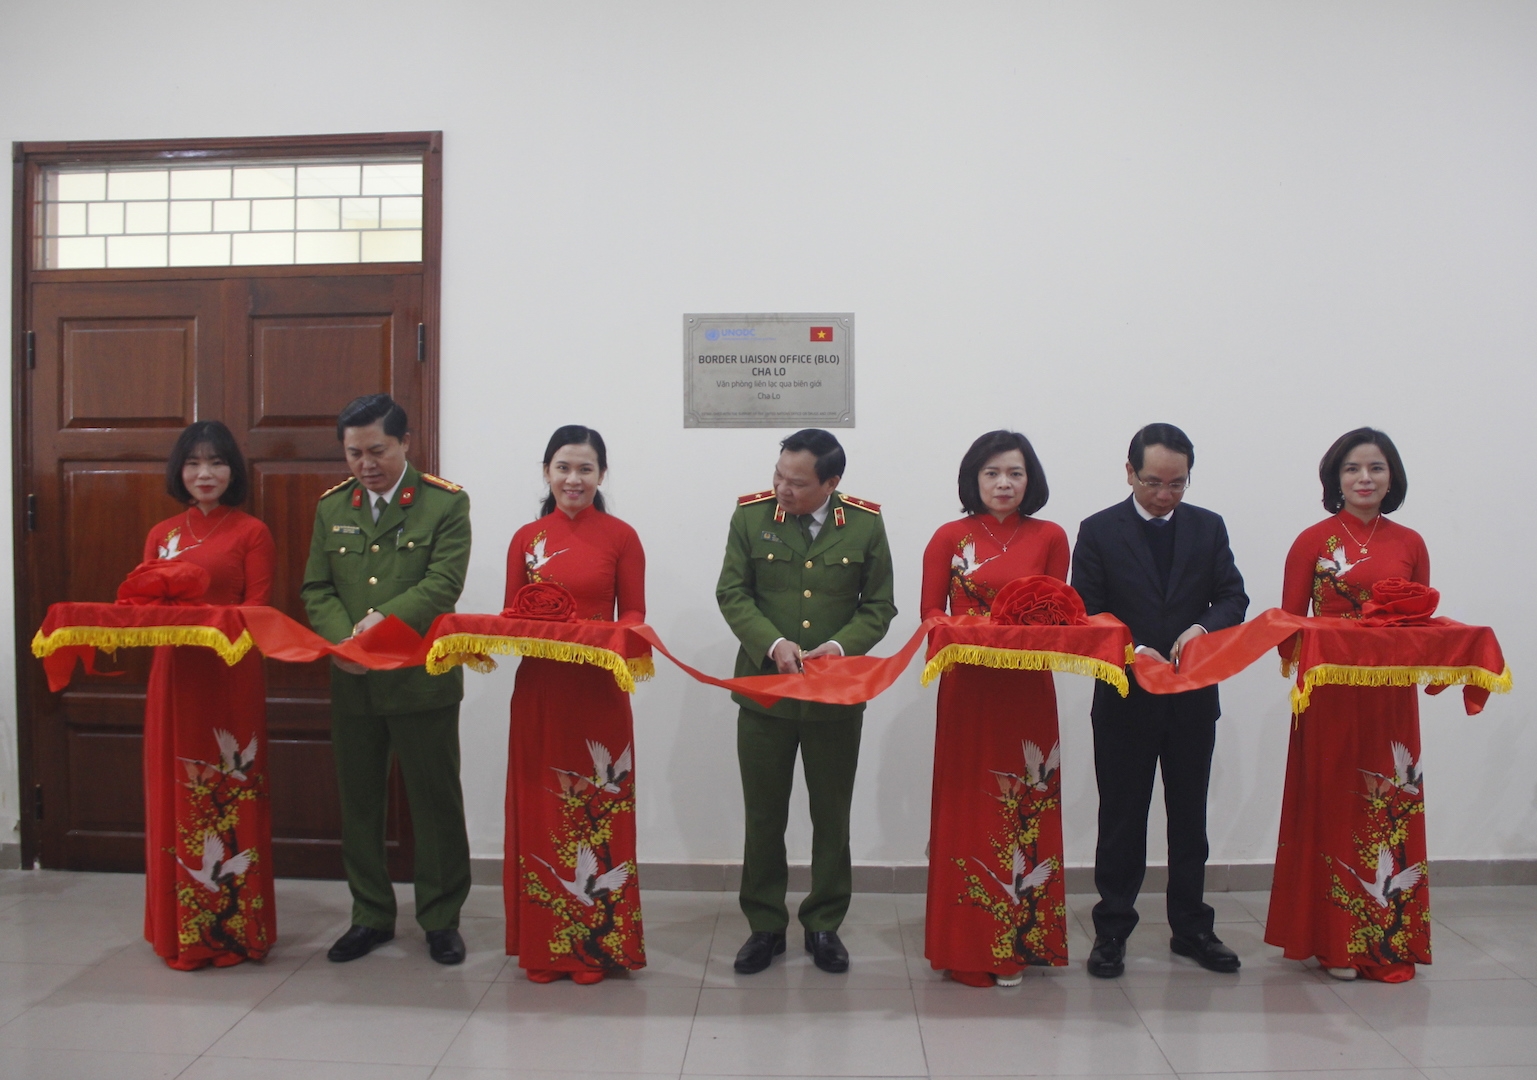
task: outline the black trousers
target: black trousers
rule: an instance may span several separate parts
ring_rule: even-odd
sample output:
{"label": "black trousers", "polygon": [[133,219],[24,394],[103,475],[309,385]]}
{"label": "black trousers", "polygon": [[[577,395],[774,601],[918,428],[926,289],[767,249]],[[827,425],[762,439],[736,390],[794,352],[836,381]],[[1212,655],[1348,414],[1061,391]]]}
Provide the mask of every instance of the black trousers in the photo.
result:
{"label": "black trousers", "polygon": [[1199,710],[1199,718],[1192,718],[1180,695],[1154,696],[1133,688],[1134,699],[1103,716],[1097,709],[1093,721],[1095,763],[1099,800],[1095,882],[1101,899],[1092,912],[1097,935],[1127,938],[1139,921],[1135,903],[1145,876],[1148,817],[1156,768],[1162,770],[1167,820],[1168,859],[1167,918],[1174,935],[1185,936],[1213,930],[1214,911],[1203,899],[1205,866],[1208,855],[1206,807],[1216,722],[1209,708]]}

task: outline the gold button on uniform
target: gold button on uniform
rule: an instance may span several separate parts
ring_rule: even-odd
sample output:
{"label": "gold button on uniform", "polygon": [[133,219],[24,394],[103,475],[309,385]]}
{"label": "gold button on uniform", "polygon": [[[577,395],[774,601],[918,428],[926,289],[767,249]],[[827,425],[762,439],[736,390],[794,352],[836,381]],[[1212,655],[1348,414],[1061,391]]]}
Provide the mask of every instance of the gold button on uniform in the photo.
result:
{"label": "gold button on uniform", "polygon": [[375,610],[375,609],[371,607],[367,609],[367,614],[373,614]]}
{"label": "gold button on uniform", "polygon": [[809,569],[813,568],[814,562],[808,559],[805,564],[805,568]]}
{"label": "gold button on uniform", "polygon": [[408,550],[414,549],[414,541],[408,541],[407,546]]}
{"label": "gold button on uniform", "polygon": [[768,553],[766,557],[768,561],[773,561],[774,557],[774,553]]}
{"label": "gold button on uniform", "polygon": [[843,557],[841,562],[845,565],[849,564],[849,560],[847,557]]}
{"label": "gold button on uniform", "polygon": [[811,598],[812,594],[811,590],[807,589],[803,594],[805,598]]}
{"label": "gold button on uniform", "polygon": [[347,550],[346,546],[341,546],[338,550],[338,554],[345,554]]}
{"label": "gold button on uniform", "polygon": [[379,551],[379,544],[373,544],[370,550],[376,553]]}
{"label": "gold button on uniform", "polygon": [[369,585],[376,585],[378,579],[372,576],[368,580]]}
{"label": "gold button on uniform", "polygon": [[808,620],[803,620],[802,625],[803,628],[809,629],[811,624]]}

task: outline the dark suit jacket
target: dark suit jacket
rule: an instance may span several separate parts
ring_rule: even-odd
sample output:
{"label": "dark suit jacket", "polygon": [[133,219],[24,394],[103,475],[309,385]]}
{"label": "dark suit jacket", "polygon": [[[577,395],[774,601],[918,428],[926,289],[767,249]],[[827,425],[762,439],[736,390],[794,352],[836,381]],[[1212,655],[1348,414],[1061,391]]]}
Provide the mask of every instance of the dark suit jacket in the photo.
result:
{"label": "dark suit jacket", "polygon": [[[1110,613],[1128,625],[1136,645],[1146,645],[1166,655],[1178,635],[1196,622],[1212,632],[1242,623],[1249,601],[1231,551],[1224,522],[1219,515],[1185,502],[1174,512],[1175,545],[1167,589],[1163,587],[1131,496],[1124,501],[1082,521],[1072,558],[1072,586],[1081,596],[1089,614]],[[1110,686],[1096,681],[1093,710],[1095,716],[1107,716],[1145,706],[1149,697],[1132,678],[1130,696],[1124,699]],[[1215,719],[1220,713],[1217,686],[1176,695],[1181,713],[1193,719]]]}

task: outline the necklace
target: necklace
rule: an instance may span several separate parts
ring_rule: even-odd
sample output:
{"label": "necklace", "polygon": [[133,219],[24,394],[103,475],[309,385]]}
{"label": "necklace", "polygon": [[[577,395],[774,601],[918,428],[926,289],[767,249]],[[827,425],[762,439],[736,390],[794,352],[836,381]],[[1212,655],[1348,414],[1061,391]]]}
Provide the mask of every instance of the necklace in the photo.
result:
{"label": "necklace", "polygon": [[1350,531],[1348,526],[1344,522],[1344,516],[1343,512],[1339,515],[1341,526],[1351,541],[1358,546],[1360,554],[1365,555],[1368,551],[1368,546],[1373,538],[1382,518],[1380,512],[1374,520],[1371,532],[1365,541],[1358,540]]}
{"label": "necklace", "polygon": [[995,543],[999,544],[1002,552],[1007,553],[1009,549],[1009,545],[1014,541],[1025,521],[1021,520],[1009,537],[1007,541],[1000,542],[989,521],[991,514],[984,514],[980,519],[984,529]]}
{"label": "necklace", "polygon": [[200,545],[212,536],[230,515],[225,513],[204,536],[198,537],[192,526],[192,508],[188,509],[186,517],[186,525],[187,531],[194,541],[193,547]]}

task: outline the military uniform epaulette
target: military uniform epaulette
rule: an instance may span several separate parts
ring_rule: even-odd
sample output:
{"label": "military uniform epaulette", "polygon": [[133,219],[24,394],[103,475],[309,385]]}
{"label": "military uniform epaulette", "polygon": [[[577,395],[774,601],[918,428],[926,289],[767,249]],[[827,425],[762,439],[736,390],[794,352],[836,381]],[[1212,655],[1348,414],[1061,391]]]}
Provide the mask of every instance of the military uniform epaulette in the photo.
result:
{"label": "military uniform epaulette", "polygon": [[744,506],[749,505],[775,498],[775,492],[771,489],[741,496],[738,499],[738,506]]}
{"label": "military uniform epaulette", "polygon": [[859,498],[840,493],[839,497],[844,503],[861,509],[874,514],[879,515],[881,511],[880,504]]}
{"label": "military uniform epaulette", "polygon": [[349,484],[353,483],[355,478],[350,477],[320,494],[319,499],[323,499],[346,488]]}
{"label": "military uniform epaulette", "polygon": [[441,489],[451,492],[458,492],[463,490],[462,486],[437,476],[423,472],[420,472],[420,478],[425,482]]}

